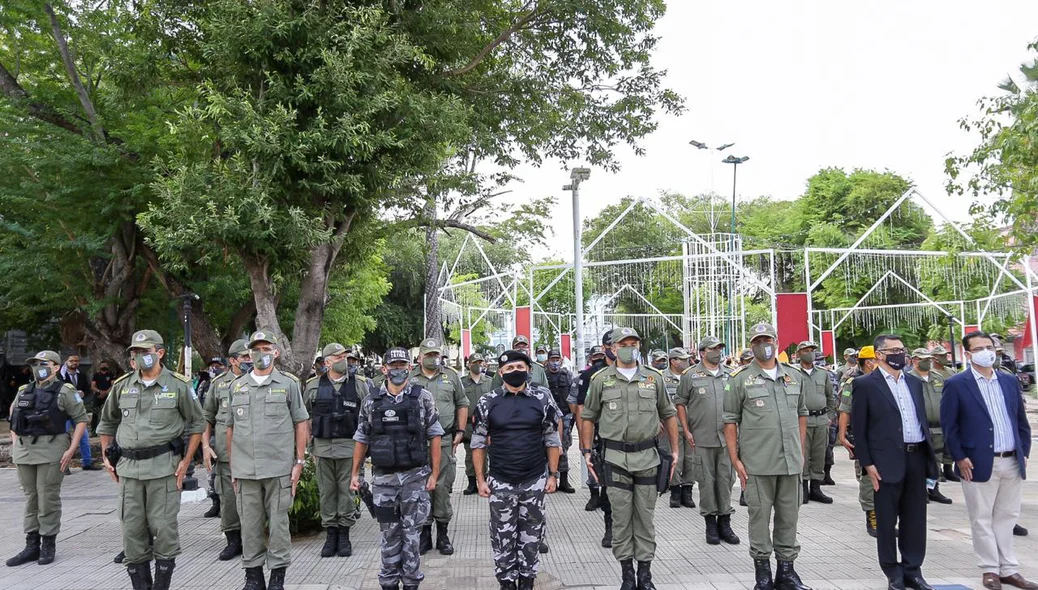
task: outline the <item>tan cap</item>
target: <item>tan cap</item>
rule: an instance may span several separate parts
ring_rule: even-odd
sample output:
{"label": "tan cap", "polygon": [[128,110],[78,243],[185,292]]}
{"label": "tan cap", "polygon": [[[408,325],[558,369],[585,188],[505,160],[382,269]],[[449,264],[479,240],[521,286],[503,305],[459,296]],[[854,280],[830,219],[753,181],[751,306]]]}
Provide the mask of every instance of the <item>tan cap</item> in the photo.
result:
{"label": "tan cap", "polygon": [[136,332],[135,332],[131,338],[131,343],[127,350],[138,348],[145,349],[164,344],[162,337],[155,330],[141,330]]}
{"label": "tan cap", "polygon": [[930,353],[935,356],[940,356],[947,355],[948,351],[941,345],[939,344],[930,349]]}
{"label": "tan cap", "polygon": [[517,344],[521,343],[530,344],[529,338],[523,334],[519,334],[514,337],[512,341],[512,345],[513,347]]}
{"label": "tan cap", "polygon": [[626,338],[635,338],[641,340],[636,330],[626,327],[621,328],[614,328],[610,334],[610,340],[612,344],[616,344]]}
{"label": "tan cap", "polygon": [[433,338],[429,338],[422,341],[420,348],[419,354],[423,356],[431,352],[442,354],[442,350],[440,342]]}
{"label": "tan cap", "polygon": [[231,345],[228,352],[228,356],[233,357],[239,356],[248,352],[247,344],[245,339],[236,339]]}
{"label": "tan cap", "polygon": [[852,356],[857,355],[857,351],[858,352],[855,348],[851,347],[844,350],[844,356]]}
{"label": "tan cap", "polygon": [[37,361],[50,361],[56,364],[61,364],[60,356],[57,352],[49,350],[42,350],[37,353],[28,359],[26,364],[31,364]]}
{"label": "tan cap", "polygon": [[817,344],[811,341],[803,341],[798,344],[796,351],[798,352],[805,349],[810,348],[818,348]]}
{"label": "tan cap", "polygon": [[697,346],[697,350],[701,351],[719,346],[727,346],[720,339],[714,336],[706,336],[700,340]]}
{"label": "tan cap", "polygon": [[650,356],[653,361],[660,359],[668,359],[668,353],[663,350],[653,350]]}
{"label": "tan cap", "polygon": [[765,336],[777,339],[777,331],[774,326],[768,323],[760,323],[753,326],[750,330],[750,340],[751,342],[756,338]]}
{"label": "tan cap", "polygon": [[686,360],[690,358],[690,356],[684,349],[679,347],[676,347],[669,350],[668,355],[668,359],[677,359]]}
{"label": "tan cap", "polygon": [[925,348],[918,348],[913,350],[911,356],[913,358],[932,358],[932,354]]}
{"label": "tan cap", "polygon": [[333,356],[346,352],[346,348],[340,343],[333,342],[326,345],[322,350],[322,357],[326,357]]}
{"label": "tan cap", "polygon": [[247,345],[250,349],[260,342],[266,342],[277,346],[278,342],[275,333],[270,330],[265,330],[261,329],[253,333],[250,337]]}

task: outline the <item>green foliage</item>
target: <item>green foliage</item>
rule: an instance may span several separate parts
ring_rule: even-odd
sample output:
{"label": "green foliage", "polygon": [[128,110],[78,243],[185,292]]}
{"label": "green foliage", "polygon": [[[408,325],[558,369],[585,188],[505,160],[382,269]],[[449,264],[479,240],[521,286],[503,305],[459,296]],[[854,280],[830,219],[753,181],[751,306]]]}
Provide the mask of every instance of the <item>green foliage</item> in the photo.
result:
{"label": "green foliage", "polygon": [[321,529],[320,496],[317,479],[315,459],[312,455],[308,455],[300,479],[297,484],[296,491],[292,505],[289,510],[290,530],[292,534],[317,530]]}
{"label": "green foliage", "polygon": [[333,271],[329,284],[329,298],[322,327],[321,342],[339,342],[348,346],[361,342],[365,334],[375,332],[378,325],[373,313],[390,290],[391,286],[387,277],[388,269],[383,258],[385,245],[384,240],[378,240],[376,251],[363,261],[348,266],[340,265]]}

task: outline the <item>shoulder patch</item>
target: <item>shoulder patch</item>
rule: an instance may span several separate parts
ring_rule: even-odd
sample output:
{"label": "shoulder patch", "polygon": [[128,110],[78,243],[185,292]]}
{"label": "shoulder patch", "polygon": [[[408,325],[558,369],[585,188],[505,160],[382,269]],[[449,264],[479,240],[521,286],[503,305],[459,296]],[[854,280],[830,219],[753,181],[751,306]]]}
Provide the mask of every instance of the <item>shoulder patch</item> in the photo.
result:
{"label": "shoulder patch", "polygon": [[24,384],[19,387],[17,391],[20,393],[21,392],[29,387],[29,384]]}
{"label": "shoulder patch", "polygon": [[298,377],[295,374],[286,372],[282,372],[283,375],[285,375],[298,384],[300,381]]}

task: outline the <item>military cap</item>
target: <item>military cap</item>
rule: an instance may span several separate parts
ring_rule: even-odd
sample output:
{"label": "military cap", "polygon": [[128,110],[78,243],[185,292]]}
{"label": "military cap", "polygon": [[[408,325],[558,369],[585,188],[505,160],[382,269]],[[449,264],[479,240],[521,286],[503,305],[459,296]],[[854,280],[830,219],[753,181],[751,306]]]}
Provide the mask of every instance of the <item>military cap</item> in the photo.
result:
{"label": "military cap", "polygon": [[610,338],[610,343],[617,343],[626,338],[637,338],[640,342],[640,337],[637,332],[637,331],[632,328],[622,327],[624,328],[615,328],[611,331]]}
{"label": "military cap", "polygon": [[875,351],[872,345],[862,347],[858,353],[858,360],[875,359]]}
{"label": "military cap", "polygon": [[499,366],[503,366],[512,362],[521,361],[525,363],[529,368],[533,363],[530,357],[525,353],[515,350],[508,350],[498,356]]}
{"label": "military cap", "polygon": [[334,356],[346,352],[345,346],[340,343],[334,342],[326,345],[322,350],[321,356],[324,357]]}
{"label": "military cap", "polygon": [[467,360],[468,363],[480,361],[480,362],[485,360],[481,353],[475,352],[470,355]]}
{"label": "military cap", "polygon": [[698,345],[697,350],[701,351],[709,348],[713,348],[717,346],[725,346],[725,344],[718,338],[714,336],[706,336],[699,341]]}
{"label": "military cap", "polygon": [[844,350],[844,356],[856,356],[858,352],[855,348],[851,347]]}
{"label": "military cap", "polygon": [[599,355],[604,355],[604,351],[602,345],[595,345],[590,348],[589,357]]}
{"label": "military cap", "polygon": [[601,342],[602,346],[612,345],[612,332],[611,330],[604,333],[602,337]]}
{"label": "military cap", "polygon": [[948,351],[941,345],[939,344],[935,346],[930,350],[932,355],[936,356],[940,356],[947,355]]}
{"label": "military cap", "polygon": [[27,364],[31,364],[37,361],[50,361],[56,364],[61,364],[61,360],[60,356],[57,352],[49,350],[41,350],[29,359]]}
{"label": "military cap", "polygon": [[424,356],[426,354],[431,352],[442,353],[442,349],[440,343],[435,338],[429,338],[422,341],[420,348],[419,354]]}
{"label": "military cap", "polygon": [[163,339],[155,330],[141,330],[136,332],[135,332],[131,339],[131,343],[127,350],[137,348],[145,349],[164,344],[163,343]]}
{"label": "military cap", "polygon": [[560,350],[556,349],[551,349],[548,353],[548,359],[557,357],[560,358],[562,357]]}
{"label": "military cap", "polygon": [[1004,350],[1004,346],[1003,342],[1001,338],[998,334],[992,334],[991,337],[995,350],[998,351]]}
{"label": "military cap", "polygon": [[346,357],[349,358],[353,358],[359,360],[362,358],[359,352],[351,348],[351,349],[347,350],[347,353]]}
{"label": "military cap", "polygon": [[248,352],[248,348],[246,345],[246,339],[236,339],[231,345],[228,352],[228,356],[233,357],[239,356]]}
{"label": "military cap", "polygon": [[517,344],[524,343],[528,345],[530,344],[529,338],[522,334],[518,334],[513,338],[512,342],[513,348]]}
{"label": "military cap", "polygon": [[918,348],[913,350],[911,356],[913,358],[932,358],[932,354],[925,348]]}
{"label": "military cap", "polygon": [[674,348],[670,349],[668,355],[669,359],[677,359],[686,360],[690,358],[690,356],[684,349],[679,347]]}
{"label": "military cap", "polygon": [[740,356],[740,360],[752,360],[754,355],[753,356],[752,350],[748,349],[744,349]]}
{"label": "military cap", "polygon": [[262,329],[253,333],[250,337],[247,345],[250,349],[260,342],[266,342],[277,346],[278,342],[275,334],[271,331]]}
{"label": "military cap", "polygon": [[222,357],[212,357],[209,362],[208,364],[212,365],[213,363],[218,364],[226,366],[226,362],[224,358]]}
{"label": "military cap", "polygon": [[667,352],[662,350],[656,350],[651,353],[651,359],[654,361],[658,359],[664,359],[668,358]]}
{"label": "military cap", "polygon": [[548,351],[547,347],[543,345],[539,345],[535,348],[537,353],[543,352],[547,353]]}
{"label": "military cap", "polygon": [[798,352],[804,349],[811,348],[818,348],[817,344],[811,341],[803,341],[798,344],[796,351]]}
{"label": "military cap", "polygon": [[383,358],[383,365],[388,365],[394,362],[398,362],[402,361],[410,364],[410,356],[407,350],[401,347],[393,347],[386,351]]}
{"label": "military cap", "polygon": [[750,330],[750,341],[752,342],[754,338],[763,337],[769,337],[777,339],[777,331],[774,326],[768,323],[760,323],[753,326]]}

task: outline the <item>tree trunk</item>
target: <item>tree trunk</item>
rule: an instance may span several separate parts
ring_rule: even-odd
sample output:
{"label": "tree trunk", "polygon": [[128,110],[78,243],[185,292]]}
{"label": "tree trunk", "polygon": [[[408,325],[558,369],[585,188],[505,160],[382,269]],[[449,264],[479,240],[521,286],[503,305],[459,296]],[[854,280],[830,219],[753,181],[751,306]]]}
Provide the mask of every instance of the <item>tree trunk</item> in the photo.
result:
{"label": "tree trunk", "polygon": [[[297,369],[294,364],[292,343],[288,341],[280,325],[277,315],[277,299],[270,288],[271,282],[269,275],[269,262],[265,257],[243,256],[243,262],[249,277],[256,307],[256,323],[257,329],[272,332],[278,340],[281,351],[281,365],[294,373],[298,373]],[[300,318],[296,317],[297,323]]]}
{"label": "tree trunk", "polygon": [[438,229],[434,222],[437,218],[436,202],[434,197],[428,197],[424,211],[426,218],[429,223],[426,227],[426,254],[425,295],[424,299],[425,313],[424,338],[432,338],[443,344],[443,331],[440,317],[439,286],[439,256]]}

